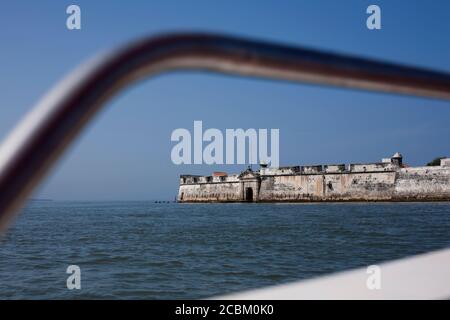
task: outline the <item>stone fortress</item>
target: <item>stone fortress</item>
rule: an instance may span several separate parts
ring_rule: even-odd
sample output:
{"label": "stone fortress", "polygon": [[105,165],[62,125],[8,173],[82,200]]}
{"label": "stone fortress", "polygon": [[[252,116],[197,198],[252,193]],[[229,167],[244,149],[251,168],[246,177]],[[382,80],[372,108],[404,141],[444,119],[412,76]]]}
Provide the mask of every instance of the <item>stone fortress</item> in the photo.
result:
{"label": "stone fortress", "polygon": [[450,158],[441,159],[440,166],[410,167],[404,165],[401,153],[396,153],[390,158],[383,159],[380,163],[297,166],[271,168],[262,163],[259,170],[248,169],[238,174],[229,175],[222,172],[216,172],[211,176],[181,175],[178,197],[178,202],[321,202],[360,201],[450,201]]}

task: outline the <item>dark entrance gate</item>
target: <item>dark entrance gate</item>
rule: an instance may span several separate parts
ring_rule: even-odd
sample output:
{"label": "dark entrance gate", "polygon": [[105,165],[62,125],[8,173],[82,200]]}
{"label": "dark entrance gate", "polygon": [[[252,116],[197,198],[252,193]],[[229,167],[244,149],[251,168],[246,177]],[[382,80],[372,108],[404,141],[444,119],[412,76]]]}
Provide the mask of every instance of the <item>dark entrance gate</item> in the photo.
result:
{"label": "dark entrance gate", "polygon": [[253,189],[251,187],[247,187],[245,190],[245,200],[249,202],[252,202],[253,200]]}

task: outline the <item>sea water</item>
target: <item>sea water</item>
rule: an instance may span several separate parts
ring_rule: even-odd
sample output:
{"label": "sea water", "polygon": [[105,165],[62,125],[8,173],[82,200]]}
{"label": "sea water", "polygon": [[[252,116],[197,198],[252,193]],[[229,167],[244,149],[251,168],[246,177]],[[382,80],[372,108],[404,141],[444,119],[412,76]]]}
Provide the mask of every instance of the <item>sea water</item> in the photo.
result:
{"label": "sea water", "polygon": [[[140,202],[83,202],[31,201],[14,224],[0,240],[0,299],[186,299],[203,298],[309,278],[357,267],[362,267],[450,246],[450,203],[261,204],[195,204]],[[81,289],[69,290],[65,283],[69,276],[66,272],[68,265],[78,265],[81,271]]]}

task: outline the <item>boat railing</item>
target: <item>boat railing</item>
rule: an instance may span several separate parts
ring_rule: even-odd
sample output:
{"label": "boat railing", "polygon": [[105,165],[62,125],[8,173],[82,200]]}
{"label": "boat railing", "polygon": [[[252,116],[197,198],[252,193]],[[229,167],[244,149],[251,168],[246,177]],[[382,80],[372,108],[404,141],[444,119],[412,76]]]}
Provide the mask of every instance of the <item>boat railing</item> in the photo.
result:
{"label": "boat railing", "polygon": [[97,57],[77,69],[45,95],[0,145],[0,232],[5,230],[35,189],[67,148],[94,117],[115,94],[138,80],[174,70],[197,70],[250,77],[275,79],[309,84],[333,86],[450,100],[450,75],[446,73],[350,56],[213,34],[171,34],[162,36],[143,39]]}

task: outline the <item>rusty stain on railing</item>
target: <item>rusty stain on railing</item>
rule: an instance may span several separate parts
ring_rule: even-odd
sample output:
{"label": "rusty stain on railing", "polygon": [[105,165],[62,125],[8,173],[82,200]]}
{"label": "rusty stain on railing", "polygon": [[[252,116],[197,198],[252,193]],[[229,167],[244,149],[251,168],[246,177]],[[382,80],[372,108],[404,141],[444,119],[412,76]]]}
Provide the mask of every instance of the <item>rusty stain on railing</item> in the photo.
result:
{"label": "rusty stain on railing", "polygon": [[139,79],[171,70],[200,70],[247,76],[268,78],[306,83],[420,96],[432,98],[450,99],[450,75],[443,73],[347,56],[248,40],[225,36],[204,34],[175,34],[145,39],[108,54],[100,56],[78,69],[59,84],[43,98],[5,140],[0,147],[0,231],[4,230],[40,181],[67,147],[108,100],[117,92]]}

